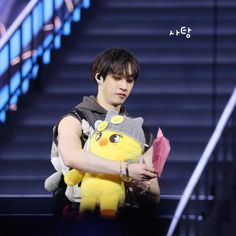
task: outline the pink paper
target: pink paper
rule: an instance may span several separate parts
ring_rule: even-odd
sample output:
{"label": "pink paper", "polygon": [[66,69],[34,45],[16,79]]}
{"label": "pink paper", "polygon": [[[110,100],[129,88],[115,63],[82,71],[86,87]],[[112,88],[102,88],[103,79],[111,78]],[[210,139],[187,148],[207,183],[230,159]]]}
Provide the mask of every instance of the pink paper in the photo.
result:
{"label": "pink paper", "polygon": [[153,142],[153,166],[156,171],[157,171],[158,177],[160,177],[162,173],[166,160],[169,154],[171,148],[170,147],[169,140],[166,138],[164,136],[161,129],[159,127],[157,134],[157,136]]}

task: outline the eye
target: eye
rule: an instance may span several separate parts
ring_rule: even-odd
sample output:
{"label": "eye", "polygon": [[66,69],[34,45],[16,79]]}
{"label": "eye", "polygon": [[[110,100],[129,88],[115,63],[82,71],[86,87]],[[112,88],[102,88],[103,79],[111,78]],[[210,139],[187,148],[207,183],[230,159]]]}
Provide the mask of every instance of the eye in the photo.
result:
{"label": "eye", "polygon": [[127,79],[127,83],[133,83],[134,82],[134,78],[132,77],[128,77]]}
{"label": "eye", "polygon": [[123,79],[122,78],[119,74],[113,74],[113,78],[118,81],[119,80]]}
{"label": "eye", "polygon": [[110,142],[114,143],[118,143],[120,140],[120,139],[122,136],[118,134],[114,134],[112,135],[111,135],[109,139],[110,141]]}
{"label": "eye", "polygon": [[97,141],[101,138],[102,134],[101,132],[98,132],[95,139]]}

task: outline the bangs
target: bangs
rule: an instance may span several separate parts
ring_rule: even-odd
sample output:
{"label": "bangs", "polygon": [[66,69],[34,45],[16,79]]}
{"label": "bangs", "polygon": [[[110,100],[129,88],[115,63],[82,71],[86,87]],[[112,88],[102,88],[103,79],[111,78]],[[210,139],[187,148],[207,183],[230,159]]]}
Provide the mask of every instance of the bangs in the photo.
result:
{"label": "bangs", "polygon": [[138,76],[138,65],[135,63],[130,61],[124,60],[126,61],[120,62],[111,63],[107,72],[109,74],[118,74],[126,77],[130,77],[131,76],[136,80]]}

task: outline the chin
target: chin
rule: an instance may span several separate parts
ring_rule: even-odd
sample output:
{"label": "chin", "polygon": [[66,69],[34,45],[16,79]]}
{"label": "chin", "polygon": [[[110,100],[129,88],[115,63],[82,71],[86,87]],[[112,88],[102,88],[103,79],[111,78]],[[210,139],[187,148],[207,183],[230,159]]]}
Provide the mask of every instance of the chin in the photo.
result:
{"label": "chin", "polygon": [[112,105],[115,107],[117,107],[123,104],[125,102],[119,102],[116,101],[112,102]]}
{"label": "chin", "polygon": [[119,101],[113,102],[116,103],[118,105],[122,105],[126,100],[126,98],[122,99],[117,100]]}
{"label": "chin", "polygon": [[121,106],[123,103],[113,103],[112,105],[115,107]]}
{"label": "chin", "polygon": [[127,97],[126,97],[122,99],[120,98],[116,98],[111,101],[111,104],[116,107],[116,106],[120,106],[120,105],[124,104],[125,100],[126,102]]}

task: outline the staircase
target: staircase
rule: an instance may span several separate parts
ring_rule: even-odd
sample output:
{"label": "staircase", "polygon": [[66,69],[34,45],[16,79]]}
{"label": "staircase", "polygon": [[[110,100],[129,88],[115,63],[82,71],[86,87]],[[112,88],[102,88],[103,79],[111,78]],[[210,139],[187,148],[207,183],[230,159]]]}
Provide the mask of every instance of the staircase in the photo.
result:
{"label": "staircase", "polygon": [[[172,150],[165,167],[163,175],[159,180],[161,191],[161,202],[157,222],[161,222],[161,229],[155,234],[164,235],[185,186],[210,136],[213,127],[212,118],[213,91],[214,59],[214,37],[213,33],[214,13],[213,1],[158,1],[153,0],[119,1],[97,0],[92,2],[92,7],[86,12],[82,12],[82,22],[77,25],[73,25],[73,37],[63,39],[63,45],[62,50],[53,52],[51,66],[44,66],[41,71],[40,84],[33,85],[35,90],[20,100],[19,111],[15,114],[11,114],[11,123],[9,127],[1,128],[0,159],[0,222],[19,222],[30,220],[30,222],[49,222],[51,218],[51,195],[45,191],[43,186],[45,178],[54,171],[50,163],[50,152],[53,126],[59,118],[82,100],[83,96],[96,93],[96,85],[89,78],[89,66],[94,57],[105,48],[114,47],[122,47],[130,49],[137,57],[141,65],[141,73],[133,92],[126,104],[126,108],[132,116],[143,116],[146,124],[155,136],[159,126],[171,143]],[[219,1],[218,40],[216,83],[217,95],[216,99],[217,105],[216,116],[222,109],[235,84],[236,60],[236,30],[233,24],[235,18],[236,6],[233,1]],[[169,35],[170,31],[180,30],[182,26],[191,28],[191,37],[186,39],[186,35]],[[201,206],[205,207],[208,202],[204,202]]]}

